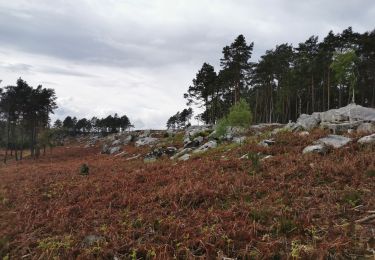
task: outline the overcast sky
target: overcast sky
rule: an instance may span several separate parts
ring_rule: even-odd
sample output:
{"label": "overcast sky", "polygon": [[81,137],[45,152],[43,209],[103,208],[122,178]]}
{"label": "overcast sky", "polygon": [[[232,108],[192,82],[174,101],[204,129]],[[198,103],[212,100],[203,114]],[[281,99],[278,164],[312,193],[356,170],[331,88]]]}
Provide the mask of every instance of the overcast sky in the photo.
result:
{"label": "overcast sky", "polygon": [[318,35],[321,40],[332,29],[336,34],[351,25],[354,31],[362,32],[375,29],[375,0],[369,0],[257,0],[83,0],[0,0],[0,72],[1,86],[15,84],[17,78],[21,77],[34,87],[39,84],[56,90],[59,108],[54,116],[62,119],[69,115],[80,117],[105,116],[116,113],[128,115],[137,128],[161,128],[172,114],[185,107],[185,101],[182,96],[204,61],[214,65],[217,71],[223,46],[230,44],[238,34],[243,34],[248,42],[254,42],[254,61],[268,49],[274,48],[276,44],[287,43],[298,44],[312,35]]}

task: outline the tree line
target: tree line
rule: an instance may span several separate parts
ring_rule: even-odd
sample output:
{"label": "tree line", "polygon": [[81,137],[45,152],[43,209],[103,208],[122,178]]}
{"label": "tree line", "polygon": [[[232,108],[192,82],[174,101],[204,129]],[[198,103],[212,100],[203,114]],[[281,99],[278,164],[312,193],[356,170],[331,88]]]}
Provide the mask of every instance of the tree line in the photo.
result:
{"label": "tree line", "polygon": [[78,134],[97,133],[107,134],[108,133],[114,133],[118,132],[123,131],[132,127],[135,127],[131,123],[129,119],[126,115],[119,117],[117,113],[113,115],[115,116],[110,115],[104,118],[93,117],[89,119],[84,118],[78,119],[75,117],[68,116],[62,121],[58,118],[54,123],[53,128],[58,129],[65,129],[66,133],[73,136]]}
{"label": "tree line", "polygon": [[166,124],[167,128],[170,129],[181,129],[190,126],[190,122],[189,122],[193,114],[193,109],[191,108],[187,108],[189,109],[183,109],[181,112],[179,111],[174,115],[169,118]]}
{"label": "tree line", "polygon": [[9,155],[13,156],[13,152],[16,160],[22,160],[24,155],[24,150],[28,148],[32,157],[35,158],[39,156],[41,148],[46,148],[45,138],[45,131],[49,128],[50,116],[57,107],[55,91],[53,89],[45,88],[40,85],[36,87],[29,86],[27,82],[19,78],[14,86],[12,85],[0,88],[0,144],[5,149],[4,162],[6,162]]}
{"label": "tree line", "polygon": [[187,105],[198,105],[205,109],[198,117],[206,123],[215,123],[226,115],[232,105],[243,99],[250,105],[253,115],[253,122],[279,122],[284,123],[290,120],[296,120],[300,114],[327,110],[333,108],[341,107],[351,102],[366,106],[375,107],[375,31],[367,32],[361,34],[354,32],[350,27],[335,35],[331,30],[323,40],[319,41],[317,36],[312,36],[296,46],[286,43],[277,46],[273,49],[269,50],[256,62],[250,61],[255,43],[247,43],[243,35],[239,35],[230,45],[223,48],[220,69],[217,73],[214,67],[208,63],[204,63],[196,75],[184,96],[187,100]]}
{"label": "tree line", "polygon": [[30,86],[27,82],[19,78],[15,84],[0,88],[0,147],[4,149],[3,161],[6,163],[10,156],[17,160],[21,160],[26,156],[25,153],[32,158],[38,158],[41,154],[41,150],[45,155],[47,146],[51,148],[57,145],[61,145],[65,137],[81,134],[96,133],[105,134],[118,132],[133,127],[128,117],[124,115],[120,117],[116,114],[114,116],[110,115],[104,118],[94,117],[90,119],[83,118],[79,120],[75,117],[68,116],[62,121],[58,119],[51,126],[51,115],[57,107],[55,89],[45,88],[41,85],[34,87]]}

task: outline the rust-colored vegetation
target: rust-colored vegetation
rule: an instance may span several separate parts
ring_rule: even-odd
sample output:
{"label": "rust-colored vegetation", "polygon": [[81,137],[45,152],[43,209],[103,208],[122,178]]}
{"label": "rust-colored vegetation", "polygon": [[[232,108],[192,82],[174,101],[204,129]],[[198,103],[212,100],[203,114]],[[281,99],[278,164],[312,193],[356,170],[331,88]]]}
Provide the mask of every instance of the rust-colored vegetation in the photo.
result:
{"label": "rust-colored vegetation", "polygon": [[[257,138],[251,136],[245,145],[223,144],[216,149],[192,158],[186,162],[176,162],[165,158],[153,163],[144,164],[142,158],[126,160],[137,153],[146,154],[145,148],[141,150],[130,145],[123,148],[129,153],[125,156],[100,155],[100,147],[84,149],[82,144],[74,143],[54,149],[51,155],[35,160],[27,160],[0,165],[0,256],[4,259],[74,259],[114,259],[190,259],[194,258],[211,259],[226,257],[242,259],[297,258],[306,259],[329,258],[361,258],[374,256],[374,244],[375,220],[356,222],[375,212],[375,146],[362,146],[354,142],[345,148],[332,150],[326,155],[311,154],[301,155],[302,148],[327,133],[317,130],[305,138],[291,133],[277,134],[275,145],[268,147],[257,146]],[[85,163],[89,168],[89,175],[80,175],[80,168]],[[249,159],[238,159],[245,154],[249,154]],[[265,160],[262,155],[273,155]]]}

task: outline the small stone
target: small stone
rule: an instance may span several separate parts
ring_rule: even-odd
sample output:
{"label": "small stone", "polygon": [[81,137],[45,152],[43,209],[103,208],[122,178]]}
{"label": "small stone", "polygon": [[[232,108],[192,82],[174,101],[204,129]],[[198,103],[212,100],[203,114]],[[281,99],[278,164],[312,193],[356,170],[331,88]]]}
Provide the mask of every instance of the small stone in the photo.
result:
{"label": "small stone", "polygon": [[119,146],[115,146],[117,147],[111,147],[108,152],[109,154],[113,154],[118,153],[121,149],[121,147]]}
{"label": "small stone", "polygon": [[190,159],[190,154],[185,154],[183,155],[177,159],[180,161],[186,161]]}
{"label": "small stone", "polygon": [[246,141],[246,137],[244,136],[240,136],[242,137],[235,137],[233,138],[233,142],[237,143],[238,144],[242,144]]}
{"label": "small stone", "polygon": [[308,136],[311,134],[307,131],[302,131],[297,134],[302,137]]}
{"label": "small stone", "polygon": [[197,153],[204,152],[210,149],[218,147],[217,146],[217,142],[213,140],[210,141],[204,144],[195,150],[194,149],[193,153]]}
{"label": "small stone", "polygon": [[315,145],[311,145],[304,148],[302,152],[304,154],[308,153],[312,153],[325,154],[327,151],[327,147],[325,145],[321,144],[317,144]]}
{"label": "small stone", "polygon": [[93,235],[89,235],[87,236],[86,236],[82,242],[82,245],[85,247],[90,247],[96,245],[97,245],[105,240],[104,239],[102,236]]}
{"label": "small stone", "polygon": [[258,143],[258,145],[265,147],[267,147],[276,143],[275,142],[273,139],[265,139]]}

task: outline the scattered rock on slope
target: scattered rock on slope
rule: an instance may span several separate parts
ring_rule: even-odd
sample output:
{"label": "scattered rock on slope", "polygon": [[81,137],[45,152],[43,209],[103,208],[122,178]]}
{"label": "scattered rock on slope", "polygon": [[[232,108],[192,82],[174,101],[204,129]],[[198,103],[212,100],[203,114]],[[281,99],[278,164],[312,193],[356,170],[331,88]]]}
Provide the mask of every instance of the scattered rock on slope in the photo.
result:
{"label": "scattered rock on slope", "polygon": [[[346,106],[338,109],[333,109],[323,112],[316,112],[310,115],[303,114],[298,118],[296,123],[290,126],[290,130],[296,130],[301,129],[310,130],[318,126],[330,129],[334,133],[345,132],[351,129],[356,129],[363,123],[375,123],[375,108],[369,108],[354,104],[350,104]],[[370,125],[366,125],[367,128]]]}

